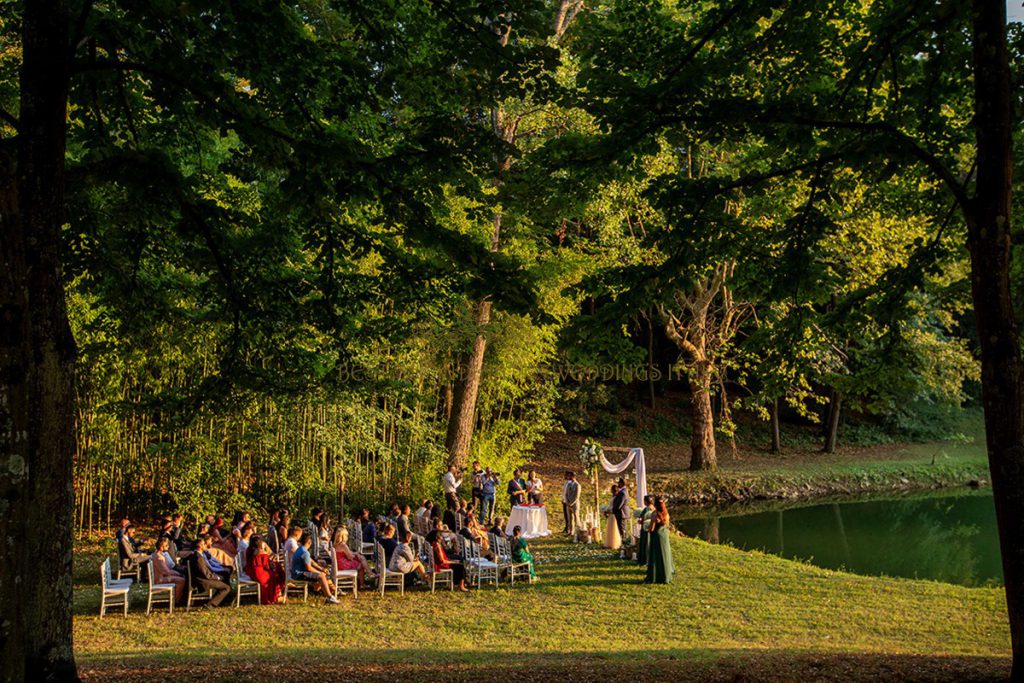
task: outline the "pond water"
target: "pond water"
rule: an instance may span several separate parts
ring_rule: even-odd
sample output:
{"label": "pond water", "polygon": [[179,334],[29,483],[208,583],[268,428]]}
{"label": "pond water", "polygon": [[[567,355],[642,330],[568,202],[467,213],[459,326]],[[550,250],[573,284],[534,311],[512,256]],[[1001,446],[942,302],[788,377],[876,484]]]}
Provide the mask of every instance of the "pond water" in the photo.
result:
{"label": "pond water", "polygon": [[759,511],[736,506],[710,514],[706,511],[674,510],[673,524],[685,534],[717,543],[726,543],[745,550],[759,550],[793,559],[801,559],[822,567],[867,575],[882,575],[929,579],[969,586],[1003,584],[994,507],[990,491],[958,491],[946,493],[810,505]]}

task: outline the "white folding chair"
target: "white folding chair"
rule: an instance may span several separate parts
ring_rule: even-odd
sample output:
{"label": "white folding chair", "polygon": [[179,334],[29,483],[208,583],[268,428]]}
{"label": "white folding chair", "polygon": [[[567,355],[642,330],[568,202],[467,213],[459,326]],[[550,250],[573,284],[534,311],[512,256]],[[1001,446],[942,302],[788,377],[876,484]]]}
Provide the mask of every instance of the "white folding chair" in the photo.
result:
{"label": "white folding chair", "polygon": [[308,600],[309,586],[309,582],[303,580],[301,581],[293,580],[291,576],[291,564],[292,556],[286,551],[284,552],[285,572],[286,577],[284,594],[285,602],[290,594],[301,594],[304,603]]}
{"label": "white folding chair", "polygon": [[353,549],[358,549],[357,552],[368,559],[373,558],[375,550],[373,542],[368,543],[363,541],[362,524],[357,520],[348,520],[349,538],[349,547]]}
{"label": "white folding chair", "polygon": [[340,570],[338,566],[337,553],[333,551],[330,555],[331,574],[331,578],[334,583],[336,594],[340,595],[342,588],[347,588],[351,589],[354,599],[358,599],[358,570]]}
{"label": "white folding chair", "polygon": [[189,611],[194,600],[209,600],[213,597],[214,593],[213,589],[202,590],[194,588],[193,583],[191,569],[191,564],[187,564],[187,589],[186,612]]}
{"label": "white folding chair", "polygon": [[512,559],[511,546],[508,538],[498,539],[502,549],[501,552],[507,555],[509,559],[508,567],[510,582],[514,585],[516,576],[524,574],[528,582],[533,583],[533,578],[530,569],[530,563],[526,562],[516,562]]}
{"label": "white folding chair", "polygon": [[467,572],[467,579],[479,588],[484,580],[492,580],[497,588],[500,572],[496,563],[481,556],[480,545],[468,539],[464,544],[465,549],[464,562]]}
{"label": "white folding chair", "polygon": [[123,606],[123,616],[127,617],[131,579],[113,579],[110,561],[108,556],[101,565],[101,583],[102,591],[101,595],[100,618],[104,616],[108,606]]}
{"label": "white folding chair", "polygon": [[434,593],[438,584],[444,585],[447,584],[450,590],[454,590],[454,573],[452,569],[437,569],[435,563],[432,548],[427,553],[425,567],[430,577],[430,583],[431,593]]}
{"label": "white folding chair", "polygon": [[240,606],[240,600],[245,595],[252,595],[256,597],[257,604],[261,603],[261,588],[259,584],[250,577],[247,576],[244,569],[244,552],[239,552],[235,558],[235,562],[237,581],[235,596],[235,607]]}
{"label": "white folding chair", "polygon": [[147,603],[146,614],[149,615],[154,604],[166,603],[169,608],[169,613],[173,613],[174,601],[176,585],[173,583],[166,583],[154,584],[153,579],[154,573],[153,573],[152,561],[147,563],[144,569],[148,587]]}
{"label": "white folding chair", "polygon": [[387,568],[386,554],[382,546],[378,542],[375,545],[375,564],[377,568],[378,585],[381,596],[384,595],[386,588],[390,587],[399,589],[400,595],[404,595],[405,575],[399,572],[392,571]]}

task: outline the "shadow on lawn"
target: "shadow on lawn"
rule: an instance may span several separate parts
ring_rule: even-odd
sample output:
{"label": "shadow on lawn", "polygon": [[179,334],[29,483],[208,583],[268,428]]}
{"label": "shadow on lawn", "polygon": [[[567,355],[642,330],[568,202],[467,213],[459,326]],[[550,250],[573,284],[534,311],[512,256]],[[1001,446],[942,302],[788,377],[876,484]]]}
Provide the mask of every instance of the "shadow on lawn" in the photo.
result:
{"label": "shadow on lawn", "polygon": [[260,650],[214,651],[203,657],[190,656],[173,663],[147,661],[137,657],[80,666],[82,680],[115,683],[160,680],[213,682],[218,681],[273,681],[277,683],[347,680],[364,682],[401,680],[443,682],[510,679],[519,682],[564,681],[676,681],[684,683],[699,681],[795,681],[1004,681],[1010,673],[1010,658],[805,652],[772,650],[628,650],[603,652],[524,654],[515,652],[471,653],[429,652],[418,650],[389,650],[375,663],[367,650],[307,650],[280,647],[276,651]]}

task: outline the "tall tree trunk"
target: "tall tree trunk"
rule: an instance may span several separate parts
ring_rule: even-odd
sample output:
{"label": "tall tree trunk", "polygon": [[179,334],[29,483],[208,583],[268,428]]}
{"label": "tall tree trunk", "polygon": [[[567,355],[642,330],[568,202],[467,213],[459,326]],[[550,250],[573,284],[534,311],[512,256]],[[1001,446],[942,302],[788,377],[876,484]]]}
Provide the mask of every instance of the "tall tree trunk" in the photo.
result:
{"label": "tall tree trunk", "polygon": [[716,448],[714,430],[714,422],[710,389],[712,371],[705,361],[694,368],[690,379],[692,423],[690,471],[713,470],[717,468]]}
{"label": "tall tree trunk", "polygon": [[834,453],[837,445],[837,438],[841,412],[842,400],[841,394],[836,390],[832,390],[825,430],[824,442],[822,452],[827,453]]}
{"label": "tall tree trunk", "polygon": [[649,407],[653,410],[656,406],[656,401],[654,371],[655,371],[653,341],[653,323],[650,315],[645,316],[647,323],[647,382]]}
{"label": "tall tree trunk", "polygon": [[777,397],[772,403],[770,413],[771,441],[771,453],[776,454],[781,453],[781,434],[779,416],[779,401]]}
{"label": "tall tree trunk", "polygon": [[973,0],[973,50],[977,178],[975,198],[965,206],[971,262],[971,282],[981,359],[982,392],[988,453],[999,532],[1013,655],[1012,680],[1024,680],[1024,504],[1024,393],[1021,352],[1010,287],[1012,167],[1012,94],[1006,34],[1006,5],[1000,0]]}
{"label": "tall tree trunk", "polygon": [[486,346],[486,338],[482,329],[490,320],[491,302],[481,301],[474,304],[474,323],[478,330],[471,349],[462,356],[459,365],[459,375],[455,380],[446,438],[446,448],[449,454],[448,463],[462,470],[468,465],[469,452],[476,419],[476,407]]}
{"label": "tall tree trunk", "polygon": [[7,506],[0,518],[0,608],[4,622],[0,628],[0,676],[5,681],[38,680],[77,680],[72,645],[72,455],[74,447],[73,370],[75,351],[64,300],[60,258],[60,233],[63,222],[63,187],[69,62],[68,11],[61,0],[42,0],[24,3],[19,125],[16,158],[0,158],[0,356],[0,496]]}

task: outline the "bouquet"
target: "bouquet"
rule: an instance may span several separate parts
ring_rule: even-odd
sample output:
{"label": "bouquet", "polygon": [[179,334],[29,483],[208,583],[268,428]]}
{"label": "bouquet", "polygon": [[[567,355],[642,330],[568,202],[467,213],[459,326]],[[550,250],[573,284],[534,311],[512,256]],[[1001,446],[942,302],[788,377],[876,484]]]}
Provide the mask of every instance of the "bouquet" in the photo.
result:
{"label": "bouquet", "polygon": [[583,471],[588,475],[592,474],[599,462],[600,458],[603,453],[600,443],[587,438],[581,447],[578,455]]}

